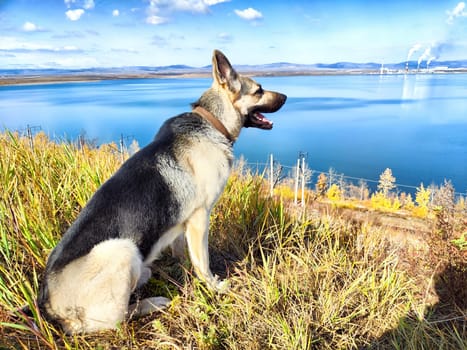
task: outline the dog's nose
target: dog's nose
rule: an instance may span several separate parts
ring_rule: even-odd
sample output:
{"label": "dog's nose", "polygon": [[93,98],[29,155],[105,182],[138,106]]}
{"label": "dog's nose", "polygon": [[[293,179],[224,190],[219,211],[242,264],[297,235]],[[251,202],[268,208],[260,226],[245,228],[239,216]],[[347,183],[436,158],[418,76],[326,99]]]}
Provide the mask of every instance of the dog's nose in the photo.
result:
{"label": "dog's nose", "polygon": [[287,98],[288,97],[284,94],[280,94],[282,101],[282,105],[286,102]]}
{"label": "dog's nose", "polygon": [[286,101],[287,97],[286,95],[281,93],[276,93],[278,94],[277,103],[278,101],[277,105],[277,109],[276,110],[280,109],[284,104]]}

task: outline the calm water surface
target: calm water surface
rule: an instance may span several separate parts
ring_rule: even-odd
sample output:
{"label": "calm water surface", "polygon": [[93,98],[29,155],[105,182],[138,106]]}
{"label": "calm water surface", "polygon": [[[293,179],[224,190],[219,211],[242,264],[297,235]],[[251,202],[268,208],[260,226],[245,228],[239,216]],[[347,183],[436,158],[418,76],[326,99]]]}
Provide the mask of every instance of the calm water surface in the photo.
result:
{"label": "calm water surface", "polygon": [[[243,154],[251,163],[265,163],[271,152],[282,165],[294,165],[299,151],[308,152],[308,164],[312,169],[326,171],[331,167],[341,174],[377,180],[386,167],[391,168],[398,183],[413,186],[442,183],[445,178],[452,180],[457,192],[467,192],[467,74],[451,75],[323,76],[258,78],[265,88],[279,91],[288,95],[288,100],[280,111],[269,116],[275,122],[272,132],[245,128],[235,147],[237,155]],[[130,80],[0,87],[0,126],[12,130],[23,129],[28,125],[39,126],[52,137],[74,139],[84,131],[89,139],[97,138],[100,143],[119,140],[121,134],[135,137],[141,146],[149,142],[165,119],[189,110],[189,104],[195,101],[211,83],[211,79],[150,79],[146,80]]]}

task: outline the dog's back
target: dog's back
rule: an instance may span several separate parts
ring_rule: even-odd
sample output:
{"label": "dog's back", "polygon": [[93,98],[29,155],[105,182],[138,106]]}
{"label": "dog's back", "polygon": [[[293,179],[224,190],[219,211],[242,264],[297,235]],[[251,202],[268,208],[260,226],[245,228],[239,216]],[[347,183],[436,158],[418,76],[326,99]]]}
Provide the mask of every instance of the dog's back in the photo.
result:
{"label": "dog's back", "polygon": [[195,193],[193,182],[176,158],[174,148],[178,147],[177,143],[182,142],[182,137],[174,134],[172,124],[179,124],[178,119],[186,117],[180,116],[168,120],[163,126],[153,142],[140,150],[124,163],[119,170],[100,187],[91,198],[62,238],[50,256],[48,261],[47,268],[49,272],[59,270],[72,261],[89,253],[94,246],[107,239],[126,238],[134,242],[140,250],[143,258],[147,256],[155,242],[159,239],[161,234],[179,222],[183,203],[191,201]]}

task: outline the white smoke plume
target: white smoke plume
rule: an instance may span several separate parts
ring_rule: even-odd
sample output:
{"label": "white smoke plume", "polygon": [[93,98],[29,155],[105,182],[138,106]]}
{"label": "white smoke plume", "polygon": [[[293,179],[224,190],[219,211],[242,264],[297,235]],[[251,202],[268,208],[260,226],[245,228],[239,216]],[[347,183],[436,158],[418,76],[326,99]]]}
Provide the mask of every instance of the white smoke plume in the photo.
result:
{"label": "white smoke plume", "polygon": [[[450,26],[450,30],[447,31],[447,35],[442,39],[435,42],[426,47],[421,55],[418,59],[417,71],[420,67],[420,64],[424,61],[426,61],[428,67],[433,60],[439,59],[442,53],[456,48],[456,37],[453,35],[454,31],[453,27],[456,27],[455,21],[458,21],[458,18],[463,17],[467,17],[466,7],[466,3],[464,1],[460,1],[452,10],[447,10],[446,13],[448,15],[447,22]],[[417,43],[410,49],[407,56],[406,65],[406,70],[408,70],[409,61],[414,53],[418,51],[422,48],[422,45]]]}
{"label": "white smoke plume", "polygon": [[408,62],[413,54],[414,53],[419,50],[422,46],[422,45],[418,43],[416,44],[409,50],[406,61]]}
{"label": "white smoke plume", "polygon": [[423,60],[426,60],[432,57],[431,50],[432,46],[428,46],[423,53],[419,58],[418,60],[418,64],[417,69],[419,69],[420,65]]}
{"label": "white smoke plume", "polygon": [[444,51],[448,50],[453,48],[453,44],[448,42],[435,42],[428,46],[418,60],[418,65],[417,69],[419,68],[421,63],[425,60],[427,61],[427,66],[434,60],[439,59],[439,58]]}

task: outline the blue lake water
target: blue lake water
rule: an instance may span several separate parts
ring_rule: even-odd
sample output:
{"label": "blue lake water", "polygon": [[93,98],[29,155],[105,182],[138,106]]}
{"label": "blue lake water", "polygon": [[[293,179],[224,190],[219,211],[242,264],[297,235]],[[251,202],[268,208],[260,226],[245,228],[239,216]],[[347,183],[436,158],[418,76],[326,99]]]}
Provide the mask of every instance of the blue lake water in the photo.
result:
{"label": "blue lake water", "polygon": [[[294,165],[299,151],[308,152],[307,164],[310,168],[326,172],[330,167],[349,176],[377,180],[386,167],[390,167],[398,183],[411,186],[436,184],[450,178],[457,192],[467,192],[467,74],[450,75],[363,75],[278,77],[256,78],[265,88],[282,92],[289,96],[281,111],[269,116],[274,122],[273,130],[244,129],[234,149],[237,155],[243,154],[250,163],[265,163],[272,152],[276,160],[285,165]],[[166,118],[190,110],[190,106],[211,83],[211,79],[136,79],[78,83],[8,86],[0,86],[0,128],[23,131],[27,125],[38,126],[52,137],[74,139],[84,130],[89,139],[97,138],[99,143],[119,140],[121,134],[134,137],[142,146],[148,143]]]}

